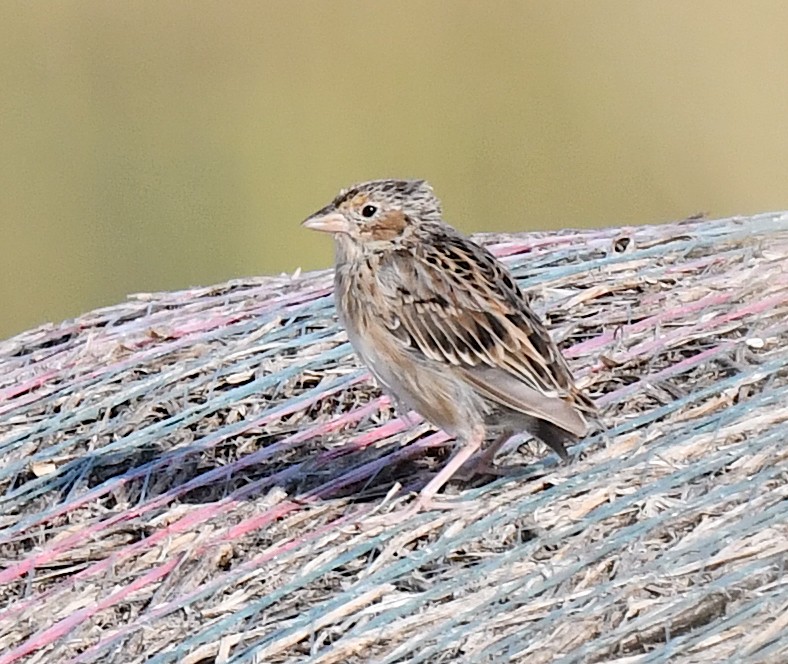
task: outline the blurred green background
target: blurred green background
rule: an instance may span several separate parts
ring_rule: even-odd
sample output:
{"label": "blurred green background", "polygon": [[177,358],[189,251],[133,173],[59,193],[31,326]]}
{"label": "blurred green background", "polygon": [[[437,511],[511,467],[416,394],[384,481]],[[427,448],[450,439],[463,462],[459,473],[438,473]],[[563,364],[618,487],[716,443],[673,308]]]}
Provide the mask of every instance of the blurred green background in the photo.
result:
{"label": "blurred green background", "polygon": [[443,200],[448,221],[464,230],[517,230],[666,221],[702,211],[716,216],[788,208],[788,3],[659,0],[499,2],[460,1],[278,1],[20,2],[7,0],[0,4],[0,231],[0,339],[46,320],[56,321],[121,299],[129,292],[173,289],[236,277],[330,265],[330,239],[299,228],[300,220],[330,200],[338,188],[361,179],[391,176],[427,177]]}

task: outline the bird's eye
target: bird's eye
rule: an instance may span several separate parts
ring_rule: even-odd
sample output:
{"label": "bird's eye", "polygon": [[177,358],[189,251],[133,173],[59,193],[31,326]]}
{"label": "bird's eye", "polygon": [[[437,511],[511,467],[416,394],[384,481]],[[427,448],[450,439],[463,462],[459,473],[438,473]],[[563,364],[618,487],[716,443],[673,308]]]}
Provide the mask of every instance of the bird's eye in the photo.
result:
{"label": "bird's eye", "polygon": [[366,218],[370,218],[375,215],[378,210],[377,206],[371,205],[365,205],[361,211],[362,215]]}

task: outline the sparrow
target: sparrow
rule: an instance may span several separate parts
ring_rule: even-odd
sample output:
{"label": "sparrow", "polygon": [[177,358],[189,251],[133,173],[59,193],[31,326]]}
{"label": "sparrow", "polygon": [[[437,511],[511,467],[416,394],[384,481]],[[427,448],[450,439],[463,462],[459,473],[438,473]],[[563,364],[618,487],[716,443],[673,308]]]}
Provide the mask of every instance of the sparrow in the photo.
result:
{"label": "sparrow", "polygon": [[400,410],[413,410],[458,441],[454,455],[419,493],[416,510],[448,507],[434,498],[440,490],[483,446],[488,433],[496,437],[482,455],[488,466],[499,447],[515,434],[526,432],[544,442],[563,459],[568,459],[566,446],[584,437],[596,412],[593,402],[576,386],[567,363],[511,274],[489,251],[444,222],[441,205],[429,184],[423,180],[380,179],[357,184],[341,191],[332,202],[304,220],[304,227],[333,234],[335,247],[335,298],[338,316],[357,355]]}

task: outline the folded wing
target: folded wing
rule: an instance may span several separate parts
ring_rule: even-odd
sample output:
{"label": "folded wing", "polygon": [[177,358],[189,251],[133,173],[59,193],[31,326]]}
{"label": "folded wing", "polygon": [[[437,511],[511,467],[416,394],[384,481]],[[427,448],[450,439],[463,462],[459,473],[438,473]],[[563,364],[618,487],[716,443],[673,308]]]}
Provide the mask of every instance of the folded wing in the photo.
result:
{"label": "folded wing", "polygon": [[577,438],[585,434],[588,426],[582,412],[594,413],[594,405],[576,388],[565,361],[542,324],[529,308],[527,300],[509,274],[489,252],[459,235],[447,234],[444,227],[428,242],[420,242],[415,249],[422,254],[416,262],[408,252],[392,252],[381,259],[378,275],[382,298],[389,301],[381,316],[385,325],[405,345],[432,360],[453,367],[484,396],[513,410],[549,421]]}

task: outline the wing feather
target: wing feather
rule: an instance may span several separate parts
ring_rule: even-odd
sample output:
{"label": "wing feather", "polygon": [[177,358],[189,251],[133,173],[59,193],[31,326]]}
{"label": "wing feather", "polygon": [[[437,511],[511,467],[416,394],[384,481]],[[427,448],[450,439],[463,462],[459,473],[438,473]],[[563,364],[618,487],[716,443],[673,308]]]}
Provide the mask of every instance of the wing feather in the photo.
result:
{"label": "wing feather", "polygon": [[[381,256],[378,268],[378,282],[384,303],[381,314],[382,322],[400,342],[427,358],[453,366],[484,396],[511,409],[550,421],[576,436],[582,436],[587,426],[581,412],[593,413],[593,405],[576,387],[566,363],[541,322],[531,310],[525,296],[505,269],[488,251],[442,226],[427,239]],[[420,259],[413,261],[414,250]]]}

